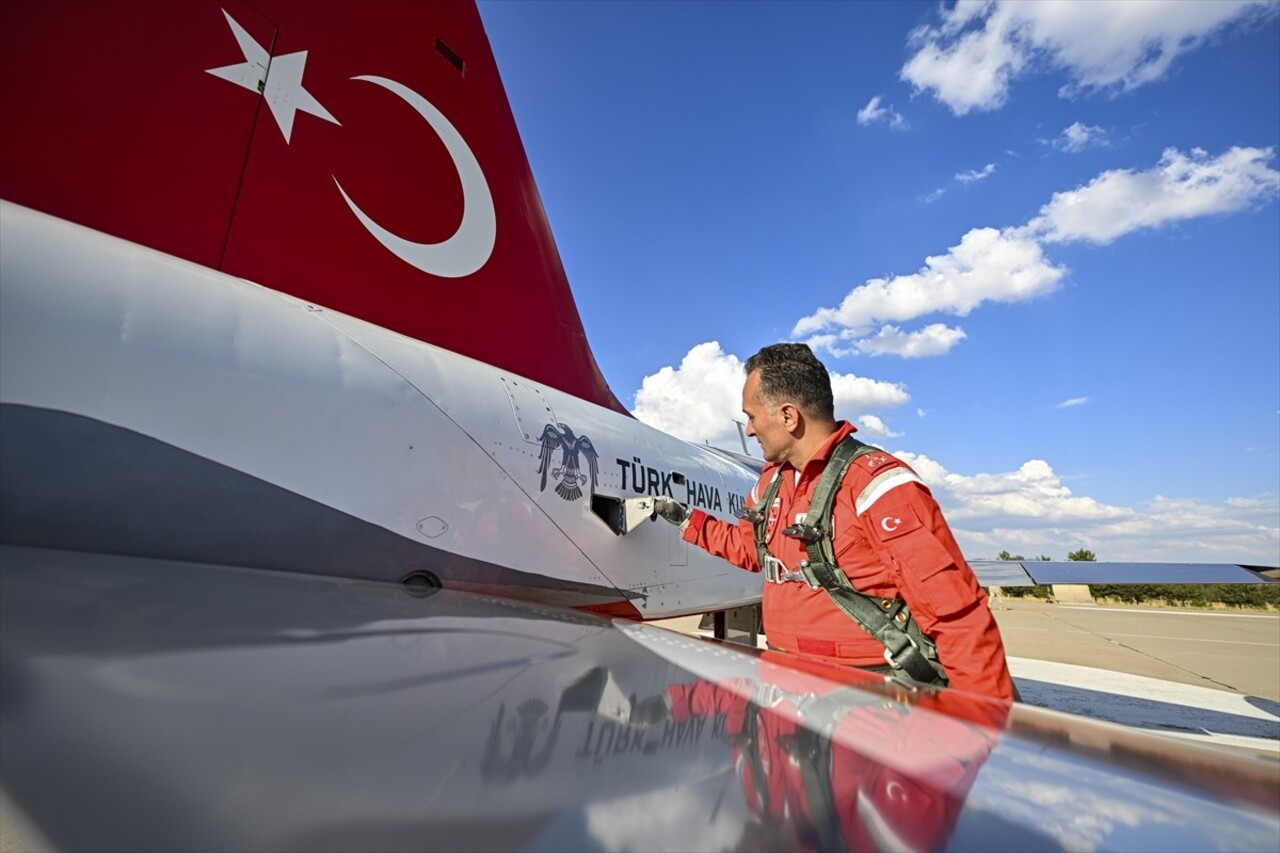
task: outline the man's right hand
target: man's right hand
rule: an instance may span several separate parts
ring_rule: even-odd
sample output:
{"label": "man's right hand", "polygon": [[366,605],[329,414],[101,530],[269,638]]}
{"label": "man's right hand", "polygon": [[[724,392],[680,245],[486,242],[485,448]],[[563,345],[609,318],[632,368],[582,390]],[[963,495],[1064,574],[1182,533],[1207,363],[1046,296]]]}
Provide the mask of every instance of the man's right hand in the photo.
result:
{"label": "man's right hand", "polygon": [[673,524],[682,528],[690,517],[690,513],[686,505],[678,502],[671,498],[660,496],[654,499],[654,508],[652,518],[662,517]]}

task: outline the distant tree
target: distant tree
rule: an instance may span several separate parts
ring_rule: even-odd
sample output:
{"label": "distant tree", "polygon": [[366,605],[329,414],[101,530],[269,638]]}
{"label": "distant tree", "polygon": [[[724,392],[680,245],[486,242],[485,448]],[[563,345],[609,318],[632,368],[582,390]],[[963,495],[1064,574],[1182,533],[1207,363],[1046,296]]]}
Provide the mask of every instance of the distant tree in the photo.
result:
{"label": "distant tree", "polygon": [[1092,562],[1097,560],[1096,555],[1090,550],[1082,548],[1067,555],[1066,559],[1069,561],[1088,561]]}
{"label": "distant tree", "polygon": [[1162,602],[1172,606],[1197,607],[1207,607],[1216,602],[1232,607],[1254,608],[1272,611],[1280,608],[1280,584],[1213,584],[1203,585],[1181,584],[1148,585],[1143,584],[1123,585],[1090,585],[1091,591],[1097,601],[1111,600],[1126,603],[1135,603],[1151,601]]}
{"label": "distant tree", "polygon": [[[1030,596],[1040,599],[1047,599],[1051,592],[1051,585],[1036,585],[1029,587],[1013,587],[1005,590],[1006,594],[1010,594],[1020,597]],[[1011,554],[1008,550],[1003,550],[996,556],[999,561],[1022,561],[1026,559],[1022,554]],[[1042,556],[1038,560],[1047,561],[1051,558]]]}
{"label": "distant tree", "polygon": [[1052,561],[1052,557],[1045,555],[1041,555],[1036,558],[1037,561]]}

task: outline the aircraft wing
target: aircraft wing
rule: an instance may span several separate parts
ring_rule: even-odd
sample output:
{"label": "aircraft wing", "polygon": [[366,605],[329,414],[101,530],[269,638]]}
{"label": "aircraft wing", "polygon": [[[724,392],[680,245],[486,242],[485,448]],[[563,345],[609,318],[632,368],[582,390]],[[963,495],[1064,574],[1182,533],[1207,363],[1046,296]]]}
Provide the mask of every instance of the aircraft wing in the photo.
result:
{"label": "aircraft wing", "polygon": [[997,561],[971,560],[970,564],[982,586],[1016,587],[1049,584],[1226,584],[1271,582],[1262,572],[1262,568],[1234,564],[1116,562],[1068,561]]}
{"label": "aircraft wing", "polygon": [[863,672],[791,664],[784,658],[675,634],[660,627],[475,594],[317,575],[2,545],[0,560],[0,786],[48,845],[58,849],[201,850],[783,849],[824,847],[1034,850],[1127,848],[1137,838],[1144,849],[1267,849],[1280,832],[1274,764],[962,693],[904,686]]}

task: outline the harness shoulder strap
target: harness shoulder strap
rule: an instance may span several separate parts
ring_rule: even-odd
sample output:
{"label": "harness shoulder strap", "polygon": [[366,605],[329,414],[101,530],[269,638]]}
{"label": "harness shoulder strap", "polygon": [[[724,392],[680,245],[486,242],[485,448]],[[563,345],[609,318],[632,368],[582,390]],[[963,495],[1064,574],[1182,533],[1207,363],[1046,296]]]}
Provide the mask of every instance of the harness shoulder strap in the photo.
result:
{"label": "harness shoulder strap", "polygon": [[760,501],[750,510],[745,510],[739,515],[753,523],[754,541],[757,553],[758,561],[763,572],[765,570],[769,556],[767,549],[767,520],[781,483],[781,466],[775,472]]}
{"label": "harness shoulder strap", "polygon": [[919,682],[947,684],[945,673],[937,659],[936,646],[919,628],[909,611],[906,602],[900,599],[874,599],[858,591],[837,564],[832,537],[834,498],[849,469],[857,458],[881,450],[848,436],[833,451],[827,466],[815,487],[809,510],[803,523],[784,529],[784,534],[800,539],[805,545],[809,559],[800,568],[812,586],[821,587],[839,608],[886,648],[885,657],[890,666]]}

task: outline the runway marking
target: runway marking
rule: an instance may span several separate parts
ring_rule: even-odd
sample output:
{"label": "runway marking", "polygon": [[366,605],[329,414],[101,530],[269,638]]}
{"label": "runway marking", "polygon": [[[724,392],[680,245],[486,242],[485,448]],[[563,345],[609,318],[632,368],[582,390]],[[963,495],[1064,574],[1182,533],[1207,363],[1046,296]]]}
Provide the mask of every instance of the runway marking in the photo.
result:
{"label": "runway marking", "polygon": [[[1222,691],[1089,667],[1023,658],[1009,657],[1008,663],[1025,701],[1029,704],[1105,720],[1158,733],[1220,745],[1252,748],[1280,754],[1280,717],[1266,709],[1250,703],[1248,697]],[[1222,732],[1225,723],[1232,731]]]}
{"label": "runway marking", "polygon": [[[1204,639],[1181,636],[1177,637],[1109,632],[1104,636],[1113,637],[1128,637],[1158,640],[1166,640],[1184,643],[1215,643],[1237,645],[1251,645],[1272,648],[1276,647],[1276,643],[1262,642]],[[1012,631],[1035,631],[1061,633],[1063,629],[1059,626],[1049,628],[1043,627],[1017,626],[1001,626],[1001,632]],[[1077,629],[1083,632],[1090,633],[1082,629]]]}
{"label": "runway marking", "polygon": [[[1049,614],[1049,618],[1063,625],[1080,631],[1138,655],[1148,658],[1161,664],[1173,667],[1229,691],[1238,691],[1235,685],[1217,679],[1206,673],[1198,672],[1173,660],[1167,659],[1162,655],[1135,647],[1140,644],[1120,638],[1110,632],[1075,624],[1070,621],[1070,614],[1065,611]],[[1078,611],[1085,608],[1073,608]]]}
{"label": "runway marking", "polygon": [[1111,633],[1109,636],[1142,638],[1149,639],[1174,641],[1186,643],[1213,643],[1247,645],[1253,645],[1267,647],[1275,647],[1275,643],[1263,643],[1247,641],[1218,640],[1201,638],[1177,637],[1121,633]]}

